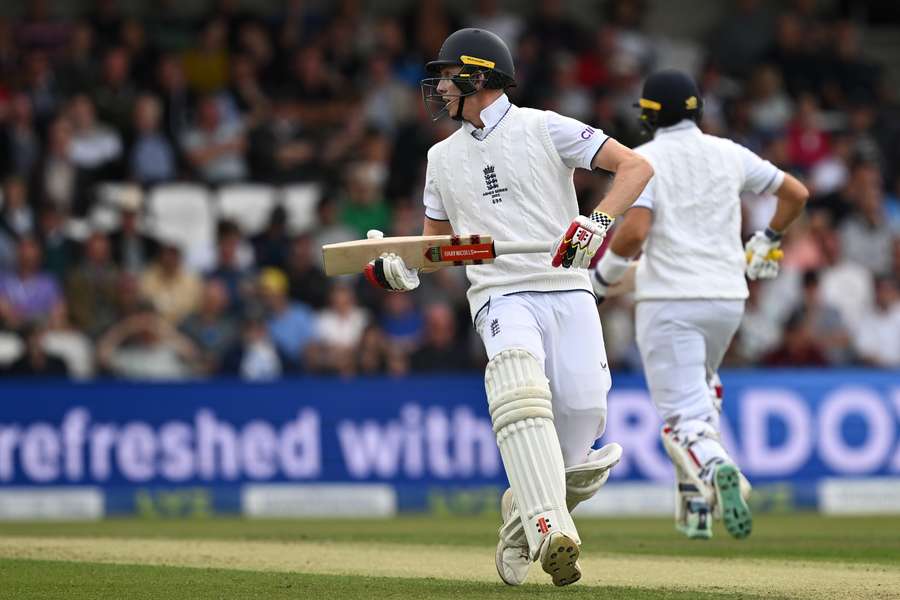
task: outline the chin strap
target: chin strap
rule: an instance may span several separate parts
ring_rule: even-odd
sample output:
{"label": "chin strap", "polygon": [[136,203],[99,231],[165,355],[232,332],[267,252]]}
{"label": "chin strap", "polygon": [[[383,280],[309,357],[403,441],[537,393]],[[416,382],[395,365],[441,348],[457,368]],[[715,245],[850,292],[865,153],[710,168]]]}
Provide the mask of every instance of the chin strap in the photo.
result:
{"label": "chin strap", "polygon": [[451,119],[459,122],[463,121],[463,114],[464,104],[466,96],[460,95],[458,101],[458,109],[455,115],[451,115]]}

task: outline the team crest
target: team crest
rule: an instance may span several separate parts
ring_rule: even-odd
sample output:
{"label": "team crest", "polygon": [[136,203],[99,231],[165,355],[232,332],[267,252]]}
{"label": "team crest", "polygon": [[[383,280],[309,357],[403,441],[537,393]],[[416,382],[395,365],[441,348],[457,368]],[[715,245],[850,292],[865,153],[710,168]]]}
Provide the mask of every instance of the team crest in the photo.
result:
{"label": "team crest", "polygon": [[502,202],[502,193],[507,192],[509,188],[501,188],[493,165],[487,165],[483,170],[484,176],[485,178],[486,190],[483,194],[484,197],[490,197],[492,204],[498,204]]}

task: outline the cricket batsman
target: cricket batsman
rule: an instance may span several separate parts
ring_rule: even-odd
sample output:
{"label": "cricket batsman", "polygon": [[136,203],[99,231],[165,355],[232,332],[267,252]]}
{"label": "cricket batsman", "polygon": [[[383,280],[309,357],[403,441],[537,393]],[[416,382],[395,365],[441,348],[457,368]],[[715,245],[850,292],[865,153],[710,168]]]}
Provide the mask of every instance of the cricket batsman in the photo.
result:
{"label": "cricket batsman", "polygon": [[[802,212],[809,193],[801,182],[735,142],[702,133],[698,126],[703,103],[695,82],[684,73],[667,69],[647,78],[639,101],[640,119],[654,138],[635,149],[653,165],[655,175],[617,227],[608,250],[598,262],[591,280],[599,299],[627,273],[632,258],[643,249],[634,278],[636,304],[635,329],[650,394],[664,423],[661,433],[663,444],[676,469],[676,527],[690,538],[709,538],[712,534],[711,517],[720,516],[729,534],[742,539],[751,533],[752,519],[746,500],[750,486],[720,442],[719,422],[723,391],[716,371],[741,321],[748,292],[745,276],[751,279],[776,277],[779,269],[780,243],[785,230]],[[756,232],[744,246],[741,241],[741,192],[775,193],[778,204],[766,230]]]}
{"label": "cricket batsman", "polygon": [[[596,128],[549,111],[521,108],[512,104],[504,91],[515,84],[515,69],[509,49],[497,35],[481,29],[462,29],[450,35],[426,70],[433,76],[422,81],[423,98],[434,119],[446,114],[461,125],[457,131],[429,149],[424,194],[425,216],[422,235],[482,233],[513,241],[558,240],[548,254],[501,255],[493,264],[467,266],[468,298],[475,327],[484,342],[489,360],[484,376],[493,427],[511,489],[504,494],[501,509],[504,520],[495,557],[498,574],[509,585],[523,584],[532,562],[537,561],[559,587],[580,579],[579,557],[581,540],[569,511],[596,493],[621,455],[621,447],[614,443],[592,452],[592,445],[606,428],[606,398],[611,382],[600,324],[587,268],[613,221],[633,203],[653,174],[649,162]],[[574,168],[599,168],[616,173],[614,185],[590,218],[579,215],[573,179]],[[364,272],[371,283],[392,291],[410,291],[419,285],[418,273],[390,252],[368,264]]]}

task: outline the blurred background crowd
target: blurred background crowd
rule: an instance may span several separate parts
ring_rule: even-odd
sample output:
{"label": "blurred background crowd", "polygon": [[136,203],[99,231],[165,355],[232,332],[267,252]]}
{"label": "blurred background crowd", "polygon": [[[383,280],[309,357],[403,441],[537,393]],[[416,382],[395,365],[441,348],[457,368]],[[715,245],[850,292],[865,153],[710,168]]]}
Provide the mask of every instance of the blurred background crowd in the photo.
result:
{"label": "blurred background crowd", "polygon": [[[736,140],[802,179],[813,193],[806,216],[787,234],[783,273],[776,281],[752,285],[745,318],[725,363],[730,366],[900,366],[900,109],[890,75],[900,65],[872,59],[864,50],[866,34],[878,25],[900,27],[900,18],[887,2],[743,1],[709,3],[721,12],[705,31],[686,36],[645,23],[654,10],[679,11],[677,1],[609,0],[573,10],[562,0],[541,0],[509,7],[500,0],[392,2],[274,2],[264,10],[236,0],[213,1],[197,13],[165,0],[132,12],[113,0],[86,1],[82,12],[58,11],[45,0],[33,0],[0,18],[0,367],[3,374],[176,379],[226,374],[260,381],[298,372],[355,375],[475,370],[484,364],[483,351],[470,323],[462,268],[426,275],[414,294],[387,294],[368,287],[361,277],[326,279],[321,269],[321,244],[362,238],[373,227],[394,236],[420,234],[425,151],[457,127],[451,120],[429,121],[417,85],[446,35],[463,26],[485,27],[501,35],[515,52],[518,86],[509,93],[518,105],[551,109],[598,127],[631,147],[644,142],[634,107],[644,77],[657,67],[681,67],[696,75],[705,99],[703,130]],[[628,295],[600,305],[611,366],[621,370],[641,369],[633,333],[633,301]],[[575,180],[582,211],[589,212],[606,190],[609,174],[577,171]],[[774,206],[774,197],[745,196],[745,235],[765,226]]]}

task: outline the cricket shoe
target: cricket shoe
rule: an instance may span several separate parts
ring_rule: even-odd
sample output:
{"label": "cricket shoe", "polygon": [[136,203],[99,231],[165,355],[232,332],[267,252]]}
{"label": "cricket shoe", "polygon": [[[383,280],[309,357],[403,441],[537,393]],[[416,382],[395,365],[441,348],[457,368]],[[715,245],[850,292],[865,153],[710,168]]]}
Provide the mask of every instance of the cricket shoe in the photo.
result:
{"label": "cricket shoe", "polygon": [[[532,561],[527,543],[523,546],[511,546],[501,537],[496,549],[495,562],[498,574],[503,582],[508,585],[515,586],[523,584],[527,577]],[[501,514],[504,524],[513,516],[518,519],[518,514],[513,515],[514,509],[514,497],[511,489],[507,489],[501,499]]]}
{"label": "cricket shoe", "polygon": [[544,571],[550,575],[555,586],[564,586],[577,582],[582,576],[578,559],[580,552],[580,547],[572,538],[562,532],[554,532],[544,539],[539,554],[541,564]]}
{"label": "cricket shoe", "polygon": [[712,512],[707,502],[700,497],[694,497],[686,499],[683,518],[680,520],[676,521],[676,528],[684,534],[690,539],[710,539],[712,536]]}
{"label": "cricket shoe", "polygon": [[724,463],[717,466],[714,475],[713,480],[718,508],[727,531],[734,537],[740,539],[749,536],[752,530],[752,516],[741,489],[741,473],[735,465],[730,463]]}

